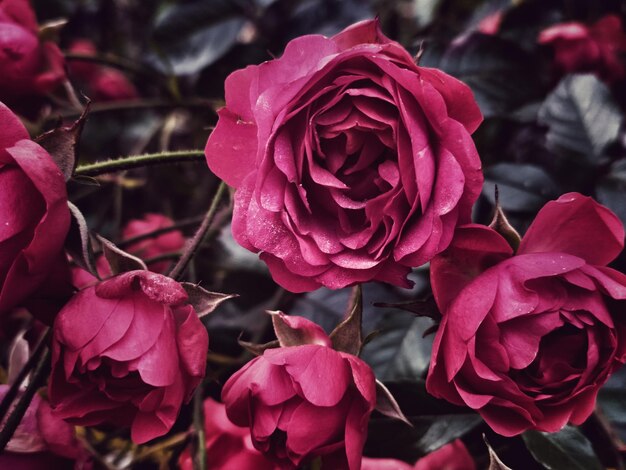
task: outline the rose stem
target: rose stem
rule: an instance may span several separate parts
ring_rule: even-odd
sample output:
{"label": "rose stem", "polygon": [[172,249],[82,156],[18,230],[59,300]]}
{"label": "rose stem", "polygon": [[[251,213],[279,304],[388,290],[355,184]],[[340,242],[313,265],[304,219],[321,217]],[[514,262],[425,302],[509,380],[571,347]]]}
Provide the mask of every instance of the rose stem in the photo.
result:
{"label": "rose stem", "polygon": [[202,381],[198,386],[194,394],[193,417],[193,423],[195,434],[194,453],[193,466],[194,470],[207,470],[206,461],[206,441],[204,419],[205,421],[203,406],[204,384]]}
{"label": "rose stem", "polygon": [[206,214],[204,219],[179,260],[169,273],[168,276],[174,279],[179,279],[184,273],[189,263],[202,243],[215,216],[220,201],[227,190],[227,186],[224,182],[220,182],[209,209]]}
{"label": "rose stem", "polygon": [[9,416],[4,426],[0,432],[0,453],[3,452],[25,414],[36,392],[44,384],[49,372],[50,349],[45,348],[45,352],[40,358],[34,371],[29,384],[17,404],[15,408]]}
{"label": "rose stem", "polygon": [[39,359],[49,339],[51,330],[47,328],[32,354],[22,368],[15,380],[11,385],[7,393],[0,404],[0,424],[4,419],[6,414],[19,391],[21,385],[28,374],[33,368]]}
{"label": "rose stem", "polygon": [[117,159],[112,159],[78,166],[73,174],[76,176],[95,176],[147,166],[159,164],[175,163],[189,161],[204,161],[204,150],[183,150],[179,151],[163,152],[129,156]]}

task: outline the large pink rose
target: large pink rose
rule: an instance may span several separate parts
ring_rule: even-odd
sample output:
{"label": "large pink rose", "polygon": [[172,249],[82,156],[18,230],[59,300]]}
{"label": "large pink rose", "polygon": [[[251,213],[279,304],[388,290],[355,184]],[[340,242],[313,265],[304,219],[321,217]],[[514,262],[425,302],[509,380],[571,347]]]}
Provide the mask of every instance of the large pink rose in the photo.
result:
{"label": "large pink rose", "polygon": [[560,73],[585,72],[593,72],[606,82],[611,83],[622,78],[626,75],[626,69],[620,55],[626,52],[626,35],[623,30],[620,18],[614,15],[608,15],[589,27],[581,23],[575,22],[557,24],[541,32],[538,39],[539,43],[551,46],[554,50],[554,56],[555,64]]}
{"label": "large pink rose", "polygon": [[168,432],[176,420],[182,403],[189,400],[194,389],[204,376],[208,343],[208,335],[192,306],[188,304],[188,295],[179,283],[162,275],[144,271],[132,271],[111,278],[81,291],[61,310],[54,323],[52,347],[52,370],[49,386],[50,402],[56,414],[71,423],[85,425],[111,423],[121,426],[131,426],[131,436],[134,442],[143,443]]}
{"label": "large pink rose", "polygon": [[496,432],[506,436],[516,435],[528,429],[552,432],[559,431],[568,421],[580,425],[593,411],[598,390],[616,368],[626,362],[626,276],[606,266],[620,253],[624,244],[624,229],[618,218],[610,211],[590,198],[571,192],[546,205],[539,213],[523,238],[517,253],[513,253],[506,241],[491,228],[470,224],[459,229],[451,247],[431,263],[431,280],[436,301],[444,316],[436,336],[426,385],[430,393],[454,403],[475,409]]}
{"label": "large pink rose", "polygon": [[267,264],[275,281],[292,292],[310,291],[321,286],[338,288],[372,279],[406,287],[410,285],[406,278],[411,267],[422,265],[448,246],[457,223],[469,223],[471,206],[480,192],[482,183],[481,164],[470,135],[483,119],[468,87],[441,71],[417,66],[408,51],[382,34],[376,20],[358,23],[331,38],[318,35],[299,37],[288,44],[281,58],[231,73],[225,82],[226,106],[219,111],[219,120],[204,149],[210,169],[236,190],[232,228],[235,239],[244,247],[260,255]]}
{"label": "large pink rose", "polygon": [[369,417],[376,403],[375,377],[368,365],[355,356],[334,350],[330,339],[319,326],[301,317],[285,316],[284,321],[299,331],[308,344],[270,349],[248,363],[231,377],[224,386],[222,396],[228,417],[236,425],[249,427],[254,446],[284,469],[293,469],[317,456],[322,456],[324,468],[359,470],[362,452],[366,436]]}
{"label": "large pink rose", "polygon": [[38,36],[39,29],[35,15],[28,0],[0,0],[0,71],[0,100],[7,102],[17,101],[25,96],[46,94],[62,82],[65,77],[63,56],[57,46],[50,42],[41,42]]}
{"label": "large pink rose", "polygon": [[[204,402],[205,429],[206,439],[206,470],[274,470],[278,468],[254,447],[248,429],[234,425],[227,417],[224,405],[217,402],[208,397]],[[181,455],[179,459],[180,470],[193,470],[193,457],[188,447]]]}
{"label": "large pink rose", "polygon": [[64,260],[61,255],[70,222],[65,182],[62,174],[50,155],[39,145],[30,140],[28,133],[19,120],[6,106],[0,102],[0,314],[4,314],[29,298],[39,289],[52,271],[63,268]]}

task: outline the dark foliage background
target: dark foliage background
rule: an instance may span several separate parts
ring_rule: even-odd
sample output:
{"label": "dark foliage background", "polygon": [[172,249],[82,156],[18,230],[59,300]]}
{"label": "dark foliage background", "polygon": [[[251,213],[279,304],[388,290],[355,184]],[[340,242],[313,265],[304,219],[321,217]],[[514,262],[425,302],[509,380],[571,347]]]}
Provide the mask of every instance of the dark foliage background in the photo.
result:
{"label": "dark foliage background", "polygon": [[[316,33],[331,35],[358,20],[379,16],[383,31],[420,57],[420,65],[438,67],[470,85],[486,119],[474,136],[484,167],[486,183],[475,213],[475,221],[488,224],[493,211],[495,184],[499,187],[501,204],[515,227],[522,233],[542,205],[563,193],[574,190],[594,197],[626,222],[626,137],[623,124],[625,82],[617,82],[610,87],[591,74],[558,76],[553,68],[550,49],[537,45],[537,34],[547,26],[568,20],[590,24],[609,13],[625,16],[626,6],[617,0],[214,0],[33,0],[40,21],[63,17],[69,20],[59,39],[64,49],[77,37],[92,39],[105,61],[124,71],[141,92],[141,101],[94,104],[80,144],[81,163],[115,156],[167,150],[202,148],[217,117],[215,110],[223,104],[223,80],[234,70],[280,55],[286,43],[297,36]],[[422,336],[434,322],[399,308],[374,306],[378,304],[425,300],[421,307],[428,308],[427,267],[412,273],[417,286],[410,291],[372,284],[365,286],[364,333],[379,331],[362,355],[391,390],[414,425],[412,429],[378,415],[373,418],[365,451],[368,456],[400,458],[409,462],[460,436],[483,468],[489,464],[482,433],[503,461],[514,468],[589,469],[607,467],[623,468],[626,433],[626,373],[617,374],[600,393],[599,414],[579,429],[569,427],[553,435],[531,432],[511,440],[495,435],[477,415],[427,396],[424,383],[433,335]],[[236,339],[243,329],[245,339],[261,342],[272,338],[263,309],[281,309],[311,318],[330,331],[344,313],[350,292],[322,290],[295,297],[278,289],[257,257],[235,245],[226,222],[194,263],[193,275],[207,289],[241,294],[207,319],[211,335],[213,382],[208,391],[218,397],[220,384],[235,370],[242,355]],[[90,228],[118,241],[122,224],[147,212],[162,212],[180,222],[203,214],[218,183],[203,163],[135,170],[101,179],[98,186],[84,180],[70,182],[70,198],[87,215]],[[479,22],[499,11],[504,15],[497,34],[479,33]],[[175,430],[184,430],[190,424],[189,409]],[[625,253],[613,266],[626,271]],[[156,463],[146,461],[136,468],[155,468]],[[42,126],[53,127],[54,114]],[[192,222],[183,229],[192,234]]]}

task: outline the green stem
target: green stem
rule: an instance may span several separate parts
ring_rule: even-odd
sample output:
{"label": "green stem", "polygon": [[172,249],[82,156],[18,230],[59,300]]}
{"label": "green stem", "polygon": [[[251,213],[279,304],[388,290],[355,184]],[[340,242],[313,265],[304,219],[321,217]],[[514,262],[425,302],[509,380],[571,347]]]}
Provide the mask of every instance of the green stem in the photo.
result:
{"label": "green stem", "polygon": [[189,161],[201,161],[205,159],[203,150],[183,150],[130,156],[117,159],[106,160],[84,165],[78,166],[73,174],[76,176],[94,176],[153,165],[184,162]]}
{"label": "green stem", "polygon": [[[209,110],[213,110],[223,104],[223,102],[201,98],[194,98],[177,100],[156,98],[154,99],[141,99],[123,100],[111,102],[97,103],[93,103],[90,108],[90,115],[101,113],[139,110],[154,109],[162,109],[193,108]],[[64,118],[72,118],[80,116],[81,112],[74,110],[68,110],[63,112],[51,114],[46,120],[52,120],[57,119],[59,115]]]}
{"label": "green stem", "polygon": [[49,371],[48,363],[51,355],[50,350],[46,348],[46,352],[40,358],[34,371],[30,382],[11,414],[9,416],[4,426],[0,432],[0,453],[4,451],[5,447],[12,437],[19,424],[23,418],[36,392],[44,383]]}
{"label": "green stem", "polygon": [[175,279],[179,279],[184,273],[189,263],[195,254],[205,238],[209,228],[216,214],[219,203],[223,196],[227,191],[227,185],[221,181],[211,203],[211,205],[205,217],[185,251],[177,263],[169,273],[169,277]]}
{"label": "green stem", "polygon": [[[65,59],[70,62],[76,61],[96,63],[102,65],[113,67],[122,70],[131,72],[138,75],[150,75],[157,74],[163,76],[158,70],[151,68],[143,68],[137,65],[135,61],[116,56],[110,54],[102,55],[85,54],[68,52],[64,52]],[[143,64],[144,67],[147,67]]]}
{"label": "green stem", "polygon": [[194,446],[195,450],[194,454],[193,465],[194,470],[207,470],[206,453],[206,444],[205,421],[203,405],[203,396],[204,386],[202,382],[195,391],[194,400],[193,423],[196,441]]}

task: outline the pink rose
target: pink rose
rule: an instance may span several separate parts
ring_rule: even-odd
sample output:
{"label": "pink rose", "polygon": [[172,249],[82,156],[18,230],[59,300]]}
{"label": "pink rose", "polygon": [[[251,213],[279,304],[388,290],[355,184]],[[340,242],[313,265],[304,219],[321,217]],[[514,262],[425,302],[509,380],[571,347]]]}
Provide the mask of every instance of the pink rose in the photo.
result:
{"label": "pink rose", "polygon": [[361,470],[475,470],[476,466],[474,460],[461,440],[459,439],[443,446],[420,459],[413,465],[394,459],[384,459],[364,458],[362,463]]}
{"label": "pink rose", "polygon": [[368,365],[355,356],[334,350],[330,339],[319,326],[302,317],[282,315],[282,319],[290,328],[298,330],[307,344],[269,349],[245,365],[226,382],[222,394],[228,417],[236,425],[249,427],[254,446],[284,469],[293,469],[317,456],[322,456],[324,468],[356,470],[360,468],[362,450],[366,437],[369,417],[376,403],[375,377]]}
{"label": "pink rose", "polygon": [[561,74],[576,72],[593,72],[600,78],[608,83],[624,78],[626,71],[620,55],[626,51],[626,35],[623,31],[620,17],[613,15],[608,15],[589,27],[581,23],[575,22],[557,24],[541,32],[538,39],[539,43],[551,46],[554,50],[555,64]]}
{"label": "pink rose", "polygon": [[[54,416],[51,412],[49,403],[36,394],[15,432],[15,433],[0,456],[0,468],[27,470],[40,470],[46,468],[77,470],[92,468],[88,453],[77,440],[74,433],[74,427]],[[0,385],[0,400],[4,397],[10,385]]]}
{"label": "pink rose", "polygon": [[[125,247],[125,251],[138,257],[145,261],[160,255],[177,252],[183,248],[185,241],[183,234],[178,230],[174,230],[157,236],[148,238]],[[126,240],[165,228],[173,226],[174,222],[168,217],[161,214],[149,213],[141,219],[134,219],[128,222],[122,231],[122,238]],[[98,282],[97,278],[87,271],[75,266],[72,270],[72,282],[76,288],[81,289],[92,285]],[[102,255],[96,258],[96,268],[101,278],[105,279],[112,275],[110,267],[105,257]],[[147,265],[148,269],[154,272],[164,273],[171,264],[167,261],[157,261]]]}
{"label": "pink rose", "polygon": [[[76,78],[85,89],[85,93],[94,101],[105,101],[128,100],[137,98],[139,95],[135,87],[121,71],[112,68],[102,66],[86,61],[74,60],[69,68],[72,77]],[[93,43],[87,39],[78,39],[73,42],[70,47],[70,52],[96,56],[98,51]]]}
{"label": "pink rose", "polygon": [[605,266],[620,254],[624,244],[624,229],[618,218],[610,211],[589,198],[576,193],[569,193],[549,203],[541,210],[523,238],[515,254],[503,237],[489,227],[470,225],[460,227],[450,248],[431,262],[431,278],[434,295],[443,316],[435,341],[426,385],[429,393],[459,405],[466,405],[477,411],[496,432],[506,436],[516,435],[528,429],[556,432],[569,422],[580,425],[593,411],[598,391],[614,370],[626,361],[625,322],[623,314],[626,310],[626,276]]}
{"label": "pink rose", "polygon": [[323,286],[335,289],[372,279],[406,287],[411,286],[406,277],[411,267],[422,265],[447,247],[457,224],[470,222],[470,209],[480,192],[482,183],[481,164],[470,135],[483,120],[469,87],[438,70],[416,66],[408,51],[382,34],[376,20],[357,23],[330,39],[316,34],[291,40],[282,57],[232,73],[225,82],[226,106],[219,111],[219,120],[205,147],[208,165],[214,173],[236,189],[232,229],[238,243],[261,256],[276,282],[292,292],[310,291]]}
{"label": "pink rose", "polygon": [[52,272],[63,268],[60,264],[64,262],[61,256],[70,221],[65,182],[61,172],[51,157],[42,147],[30,140],[28,133],[19,120],[7,107],[0,103],[0,263],[0,314],[4,314],[33,296]]}
{"label": "pink rose", "polygon": [[50,42],[41,42],[38,36],[39,29],[35,15],[27,0],[0,0],[0,71],[0,100],[6,102],[19,101],[23,97],[31,95],[43,95],[48,93],[61,83],[65,77],[63,56],[57,46]]}
{"label": "pink rose", "polygon": [[143,443],[168,432],[176,420],[182,403],[189,400],[195,388],[204,376],[208,343],[208,335],[192,306],[188,304],[188,295],[179,283],[162,275],[144,271],[133,271],[118,275],[81,291],[61,310],[54,323],[52,346],[52,370],[49,385],[50,402],[57,415],[73,424],[92,425],[106,422],[121,426],[131,426],[131,437],[134,442]]}
{"label": "pink rose", "polygon": [[[254,448],[248,428],[236,427],[227,417],[224,405],[217,402],[208,397],[204,402],[205,429],[206,437],[207,470],[275,470],[277,467]],[[178,459],[181,470],[193,470],[193,456],[187,448]]]}

